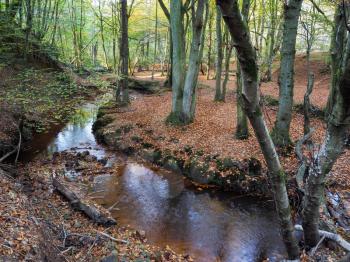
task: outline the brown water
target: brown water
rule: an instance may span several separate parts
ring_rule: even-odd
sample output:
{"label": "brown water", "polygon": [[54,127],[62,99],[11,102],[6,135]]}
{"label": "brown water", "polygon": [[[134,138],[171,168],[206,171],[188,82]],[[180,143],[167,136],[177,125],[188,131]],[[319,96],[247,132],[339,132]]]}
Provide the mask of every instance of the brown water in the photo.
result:
{"label": "brown water", "polygon": [[183,177],[169,172],[157,170],[156,172],[141,164],[134,162],[127,162],[118,175],[106,175],[95,178],[95,190],[107,189],[104,200],[100,202],[108,207],[117,202],[118,210],[113,213],[121,225],[129,225],[134,228],[146,231],[147,238],[153,243],[163,246],[167,245],[179,252],[195,256],[195,261],[260,261],[266,257],[273,261],[281,261],[284,250],[278,228],[278,224],[272,202],[268,200],[261,200],[253,198],[233,196],[232,194],[208,191],[200,191],[187,184]]}
{"label": "brown water", "polygon": [[37,138],[32,142],[32,148],[24,157],[29,159],[38,154],[44,154],[49,155],[53,153],[68,150],[78,151],[87,150],[98,158],[109,157],[109,165],[114,164],[122,167],[118,174],[97,176],[92,187],[95,191],[106,190],[100,203],[108,207],[118,201],[117,209],[113,214],[121,225],[129,225],[136,229],[145,230],[148,241],[161,246],[169,245],[173,250],[194,256],[196,261],[260,261],[268,257],[272,261],[280,261],[285,251],[279,232],[279,228],[272,201],[254,198],[240,197],[227,193],[199,190],[194,187],[181,176],[160,169],[155,170],[134,161],[120,160],[115,161],[116,157],[106,152],[104,148],[96,142],[91,130],[92,124],[96,116],[97,104],[89,103],[80,108],[69,123],[57,130]]}

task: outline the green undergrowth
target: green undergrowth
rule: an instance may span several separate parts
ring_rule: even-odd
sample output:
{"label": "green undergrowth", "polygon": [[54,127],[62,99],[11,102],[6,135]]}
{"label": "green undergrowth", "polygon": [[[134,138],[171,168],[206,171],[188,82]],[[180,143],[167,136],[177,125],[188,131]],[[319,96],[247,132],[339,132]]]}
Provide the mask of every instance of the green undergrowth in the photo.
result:
{"label": "green undergrowth", "polygon": [[31,67],[26,67],[18,69],[11,67],[3,70],[7,70],[4,78],[1,82],[0,97],[0,103],[3,103],[20,108],[26,121],[26,126],[39,133],[44,132],[51,126],[67,121],[70,116],[74,111],[74,107],[87,95],[89,89],[78,86],[69,79],[65,73],[44,69],[38,69]]}

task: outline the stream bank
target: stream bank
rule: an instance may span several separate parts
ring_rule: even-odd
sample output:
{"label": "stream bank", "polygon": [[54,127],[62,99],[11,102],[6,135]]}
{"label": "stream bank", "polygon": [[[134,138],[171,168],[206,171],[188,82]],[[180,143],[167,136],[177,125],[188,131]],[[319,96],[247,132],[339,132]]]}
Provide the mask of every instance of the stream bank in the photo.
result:
{"label": "stream bank", "polygon": [[[113,103],[100,107],[96,121],[93,126],[93,130],[98,140],[113,149],[128,155],[136,155],[153,164],[157,165],[173,172],[181,174],[198,184],[212,186],[224,190],[241,194],[270,197],[266,172],[259,160],[253,157],[241,160],[233,159],[229,157],[223,157],[219,154],[212,154],[205,152],[201,149],[186,145],[181,145],[177,139],[172,137],[166,137],[159,135],[150,127],[138,122],[126,124],[119,120],[123,115],[125,109],[118,109]],[[161,148],[157,142],[165,140],[175,145],[175,150]]]}

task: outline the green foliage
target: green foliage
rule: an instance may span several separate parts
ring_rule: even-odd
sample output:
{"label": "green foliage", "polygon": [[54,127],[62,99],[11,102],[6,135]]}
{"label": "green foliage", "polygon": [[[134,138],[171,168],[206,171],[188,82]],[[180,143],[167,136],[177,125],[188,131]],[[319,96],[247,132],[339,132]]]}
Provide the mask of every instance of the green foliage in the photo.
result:
{"label": "green foliage", "polygon": [[67,120],[72,113],[72,109],[77,102],[83,97],[81,96],[86,90],[78,86],[69,79],[64,73],[50,72],[46,70],[41,70],[32,68],[21,70],[21,71],[5,81],[5,88],[0,90],[0,103],[4,101],[10,104],[16,105],[20,107],[28,120],[28,126],[33,128],[38,132],[44,132],[49,126],[61,123]]}

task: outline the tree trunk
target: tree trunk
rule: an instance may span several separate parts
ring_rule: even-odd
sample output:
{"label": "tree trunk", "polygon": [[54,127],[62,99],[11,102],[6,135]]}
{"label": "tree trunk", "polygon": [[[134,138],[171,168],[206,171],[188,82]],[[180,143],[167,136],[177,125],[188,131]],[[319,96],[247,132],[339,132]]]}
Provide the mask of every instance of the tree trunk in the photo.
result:
{"label": "tree trunk", "polygon": [[[314,154],[313,164],[311,165],[306,182],[305,191],[303,215],[303,223],[305,244],[309,247],[317,245],[319,238],[318,226],[319,222],[319,210],[321,202],[324,196],[324,189],[326,177],[331,170],[338,157],[342,152],[347,138],[347,132],[350,122],[350,68],[349,49],[344,46],[350,44],[349,36],[346,41],[339,42],[338,50],[344,51],[338,54],[342,58],[338,63],[343,66],[339,68],[332,67],[332,75],[337,74],[339,80],[333,83],[334,95],[333,97],[332,108],[328,117],[328,124],[326,134],[322,145],[319,151]],[[334,26],[335,35],[339,34],[343,35],[338,26]],[[340,4],[337,11],[342,10],[342,5]],[[335,20],[337,24],[339,18],[336,14]]]}
{"label": "tree trunk", "polygon": [[183,7],[181,0],[175,0],[171,1],[170,8],[171,17],[170,18],[172,41],[172,58],[173,56],[172,63],[172,110],[170,114],[166,120],[172,123],[177,124],[182,123],[182,103],[185,74],[186,59],[185,54],[185,38],[183,19],[184,16],[182,7]]}
{"label": "tree trunk", "polygon": [[226,39],[225,58],[225,77],[223,83],[222,101],[225,101],[226,97],[227,88],[227,84],[229,80],[230,72],[230,61],[232,54],[233,47],[231,41],[230,36],[229,36],[227,27],[225,27],[226,35]]}
{"label": "tree trunk", "polygon": [[[198,0],[197,8],[196,12],[194,6],[192,8],[192,14],[193,18],[192,27],[193,25],[192,34],[192,40],[190,52],[188,69],[185,80],[183,100],[183,121],[185,125],[193,121],[195,111],[196,99],[196,93],[200,63],[203,53],[203,46],[205,31],[205,24],[207,20],[208,16],[208,5],[206,4],[207,0]],[[206,10],[205,20],[203,17],[205,8]]]}
{"label": "tree trunk", "polygon": [[287,249],[289,259],[295,259],[299,258],[299,248],[294,233],[288,197],[285,182],[285,175],[280,163],[278,156],[271,138],[262,113],[259,102],[258,87],[258,70],[256,54],[254,48],[251,43],[248,29],[246,23],[242,20],[238,5],[237,0],[218,0],[215,2],[220,6],[224,20],[228,27],[232,36],[243,75],[242,79],[243,85],[242,97],[243,107],[249,119],[259,143],[269,170],[269,177],[271,181],[273,194],[280,223],[282,236]]}
{"label": "tree trunk", "polygon": [[155,36],[154,51],[154,55],[152,71],[152,81],[154,78],[155,66],[156,62],[157,48],[158,29],[158,5],[156,1],[156,13],[155,30]]}
{"label": "tree trunk", "polygon": [[275,144],[280,147],[288,147],[292,142],[289,135],[290,125],[292,117],[293,96],[294,82],[294,70],[295,48],[297,34],[298,24],[302,2],[302,0],[291,0],[284,3],[284,21],[283,36],[281,52],[280,74],[279,79],[279,105],[277,117],[274,129],[272,133]]}
{"label": "tree trunk", "polygon": [[242,90],[243,88],[241,67],[240,66],[239,61],[237,61],[236,78],[236,84],[237,88],[236,92],[237,96],[237,102],[236,100],[237,106],[236,105],[237,113],[237,124],[236,129],[235,136],[237,139],[242,140],[249,138],[248,120],[247,116],[243,108],[242,107],[242,101],[240,101],[240,97],[242,96]]}
{"label": "tree trunk", "polygon": [[216,45],[217,49],[216,70],[216,89],[214,101],[221,101],[222,95],[221,85],[222,65],[223,56],[222,45],[222,24],[221,26],[222,17],[221,12],[219,7],[217,7],[216,10]]}
{"label": "tree trunk", "polygon": [[[247,116],[245,112],[242,107],[241,102],[238,98],[237,101],[237,123],[235,137],[238,139],[243,140],[248,138],[249,136],[248,121]],[[242,93],[243,85],[243,78],[242,80],[243,75],[241,71],[240,63],[237,58],[236,78],[237,84],[237,98],[241,97]],[[244,21],[247,25],[248,27],[248,20],[250,5],[250,0],[243,0],[242,7],[242,14]]]}
{"label": "tree trunk", "polygon": [[108,69],[109,69],[108,61],[108,57],[106,48],[105,43],[104,30],[104,26],[103,15],[102,13],[100,0],[99,1],[99,14],[100,30],[102,43],[103,53],[104,51],[105,64]]}
{"label": "tree trunk", "polygon": [[116,97],[118,105],[124,106],[129,104],[128,83],[129,56],[128,35],[128,15],[127,0],[120,0],[121,2],[120,15],[121,13],[121,30],[120,53],[121,64],[120,73],[120,79],[118,85]]}
{"label": "tree trunk", "polygon": [[336,95],[335,93],[337,84],[339,83],[339,71],[341,67],[341,63],[343,52],[344,45],[344,41],[346,34],[345,18],[343,13],[343,9],[342,5],[337,5],[334,17],[334,28],[331,41],[330,53],[331,55],[331,68],[332,72],[331,79],[331,85],[327,103],[326,112],[326,117],[331,113]]}
{"label": "tree trunk", "polygon": [[207,61],[208,59],[207,68],[207,80],[211,79],[210,78],[211,61],[212,45],[212,14],[210,14],[209,17],[209,21],[208,25],[209,35],[208,52],[208,54]]}

